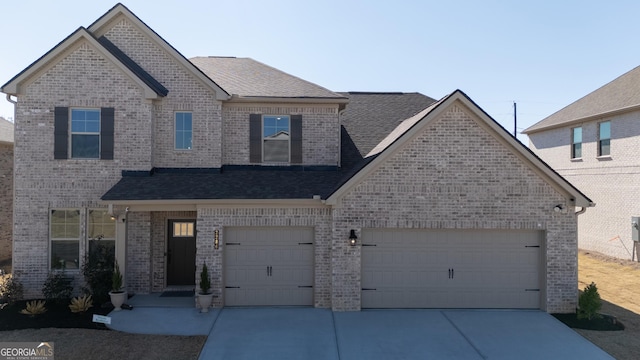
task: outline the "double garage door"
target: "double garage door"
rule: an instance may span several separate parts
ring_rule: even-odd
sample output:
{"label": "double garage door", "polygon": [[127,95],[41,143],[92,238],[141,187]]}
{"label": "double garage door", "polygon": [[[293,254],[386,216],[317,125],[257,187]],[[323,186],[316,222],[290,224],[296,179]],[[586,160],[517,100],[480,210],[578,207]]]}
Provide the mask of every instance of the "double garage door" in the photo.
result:
{"label": "double garage door", "polygon": [[471,230],[410,230],[388,229],[364,229],[362,236],[362,308],[539,308],[543,291],[543,266],[542,261],[544,233],[539,231]]}
{"label": "double garage door", "polygon": [[232,228],[225,228],[225,252],[224,267],[225,289],[225,306],[313,306],[313,291],[314,237],[312,228],[260,228],[256,227],[246,228]]}

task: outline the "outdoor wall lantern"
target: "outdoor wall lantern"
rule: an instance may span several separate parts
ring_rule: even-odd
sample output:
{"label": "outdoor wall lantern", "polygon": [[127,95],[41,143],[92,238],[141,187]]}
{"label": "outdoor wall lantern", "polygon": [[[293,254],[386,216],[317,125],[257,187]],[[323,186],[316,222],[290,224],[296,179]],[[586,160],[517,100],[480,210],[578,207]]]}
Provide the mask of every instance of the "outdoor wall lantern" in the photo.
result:
{"label": "outdoor wall lantern", "polygon": [[562,205],[560,203],[553,208],[554,212],[556,212],[567,213],[567,209]]}
{"label": "outdoor wall lantern", "polygon": [[350,231],[349,242],[350,246],[355,246],[358,238],[354,229],[351,229]]}
{"label": "outdoor wall lantern", "polygon": [[214,249],[219,249],[219,231],[220,230],[216,229],[214,231]]}

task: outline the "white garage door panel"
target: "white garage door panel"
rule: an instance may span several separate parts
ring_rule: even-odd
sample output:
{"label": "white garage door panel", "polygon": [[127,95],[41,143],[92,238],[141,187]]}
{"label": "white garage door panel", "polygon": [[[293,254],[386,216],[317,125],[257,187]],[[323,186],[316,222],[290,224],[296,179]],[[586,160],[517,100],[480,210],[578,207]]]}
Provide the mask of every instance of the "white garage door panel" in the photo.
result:
{"label": "white garage door panel", "polygon": [[540,308],[542,232],[531,231],[477,230],[409,230],[387,229],[364,229],[362,242],[362,308],[536,308]]}
{"label": "white garage door panel", "polygon": [[225,228],[225,264],[224,268],[225,286],[225,306],[270,306],[301,305],[306,306],[313,305],[313,285],[314,281],[313,272],[314,259],[313,242],[313,228]]}

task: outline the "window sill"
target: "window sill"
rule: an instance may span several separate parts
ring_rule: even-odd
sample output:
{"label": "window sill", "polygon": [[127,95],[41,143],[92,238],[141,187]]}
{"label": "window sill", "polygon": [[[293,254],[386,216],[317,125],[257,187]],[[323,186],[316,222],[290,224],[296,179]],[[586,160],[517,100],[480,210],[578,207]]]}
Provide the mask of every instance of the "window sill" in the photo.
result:
{"label": "window sill", "polygon": [[612,160],[612,157],[609,155],[606,155],[602,156],[597,156],[596,159],[600,161],[603,161]]}
{"label": "window sill", "polygon": [[584,160],[581,158],[571,158],[570,161],[573,162],[581,162]]}

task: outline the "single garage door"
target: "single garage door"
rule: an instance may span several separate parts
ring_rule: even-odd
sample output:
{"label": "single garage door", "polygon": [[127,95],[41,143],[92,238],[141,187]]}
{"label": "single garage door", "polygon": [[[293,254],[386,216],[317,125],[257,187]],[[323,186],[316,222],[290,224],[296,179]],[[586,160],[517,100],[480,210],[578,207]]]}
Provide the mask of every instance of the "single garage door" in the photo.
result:
{"label": "single garage door", "polygon": [[225,290],[225,306],[313,306],[313,283],[314,249],[313,228],[256,228],[233,228],[225,228],[225,257],[224,268]]}
{"label": "single garage door", "polygon": [[542,285],[544,232],[535,231],[481,230],[411,230],[389,229],[364,229],[362,237],[362,308],[508,308],[539,309],[543,290]]}

